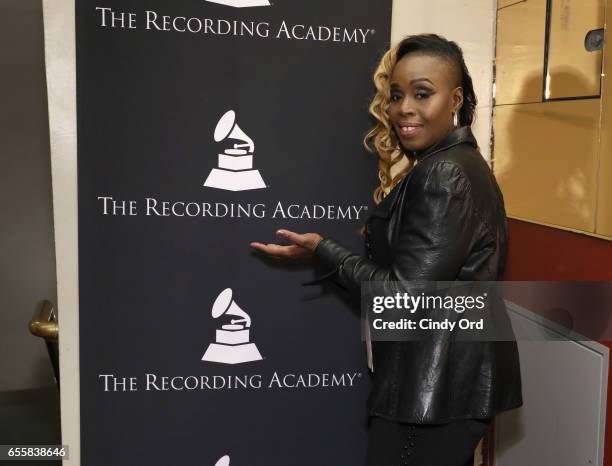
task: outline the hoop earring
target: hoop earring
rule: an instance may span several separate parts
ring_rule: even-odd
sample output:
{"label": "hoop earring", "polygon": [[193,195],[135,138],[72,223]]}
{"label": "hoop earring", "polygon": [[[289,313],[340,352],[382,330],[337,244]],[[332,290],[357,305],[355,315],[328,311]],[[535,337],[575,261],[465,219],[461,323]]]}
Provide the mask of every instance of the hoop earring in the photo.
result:
{"label": "hoop earring", "polygon": [[458,115],[457,112],[453,112],[453,124],[456,129],[459,125],[458,119]]}

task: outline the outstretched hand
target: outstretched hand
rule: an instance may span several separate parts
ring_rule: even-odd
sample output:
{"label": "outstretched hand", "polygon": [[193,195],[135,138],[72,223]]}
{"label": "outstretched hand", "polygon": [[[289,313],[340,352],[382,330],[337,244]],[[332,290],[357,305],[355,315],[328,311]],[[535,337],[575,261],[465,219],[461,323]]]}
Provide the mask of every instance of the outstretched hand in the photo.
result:
{"label": "outstretched hand", "polygon": [[294,260],[307,259],[313,256],[314,251],[319,243],[323,239],[318,233],[307,233],[301,234],[282,229],[276,232],[277,236],[282,239],[293,243],[289,245],[281,245],[272,243],[266,244],[255,242],[250,243],[251,248],[264,253],[271,258],[276,259]]}

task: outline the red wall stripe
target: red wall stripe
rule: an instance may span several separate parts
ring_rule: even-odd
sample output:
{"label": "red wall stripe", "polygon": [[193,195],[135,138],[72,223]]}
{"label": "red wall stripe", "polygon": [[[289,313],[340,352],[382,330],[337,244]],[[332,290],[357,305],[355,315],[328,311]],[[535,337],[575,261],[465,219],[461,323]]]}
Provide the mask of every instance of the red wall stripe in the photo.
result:
{"label": "red wall stripe", "polygon": [[504,280],[549,281],[612,281],[612,242],[590,236],[516,220],[509,218],[509,246],[508,259],[504,276]]}

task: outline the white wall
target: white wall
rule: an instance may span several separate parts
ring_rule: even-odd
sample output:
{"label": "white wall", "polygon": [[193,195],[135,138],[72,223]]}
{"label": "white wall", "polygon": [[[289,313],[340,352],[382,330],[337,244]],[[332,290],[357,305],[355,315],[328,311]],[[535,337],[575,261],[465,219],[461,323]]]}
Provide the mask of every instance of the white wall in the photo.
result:
{"label": "white wall", "polygon": [[59,342],[61,399],[62,443],[69,446],[70,459],[65,461],[65,465],[80,465],[80,449],[78,319],[78,270],[77,213],[76,116],[76,75],[75,52],[74,0],[43,0],[43,12],[45,32],[45,53],[48,95],[55,238],[58,309],[61,309],[59,319]]}

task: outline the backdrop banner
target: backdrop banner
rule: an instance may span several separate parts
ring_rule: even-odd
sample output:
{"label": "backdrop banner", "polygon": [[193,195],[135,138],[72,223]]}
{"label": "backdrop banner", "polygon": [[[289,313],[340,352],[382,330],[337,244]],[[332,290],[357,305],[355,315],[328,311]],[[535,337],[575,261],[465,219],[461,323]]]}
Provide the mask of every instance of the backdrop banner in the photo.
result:
{"label": "backdrop banner", "polygon": [[310,265],[269,261],[250,251],[249,242],[278,242],[274,232],[279,228],[329,235],[361,254],[363,250],[359,230],[367,217],[377,179],[377,157],[366,154],[361,140],[372,123],[366,110],[373,94],[372,73],[390,38],[391,0],[176,0],[76,0],[78,151],[81,421],[82,465],[323,466],[358,465],[364,461],[366,438],[366,400],[370,381],[360,329],[359,307],[332,284],[305,288],[300,284],[318,276]]}

